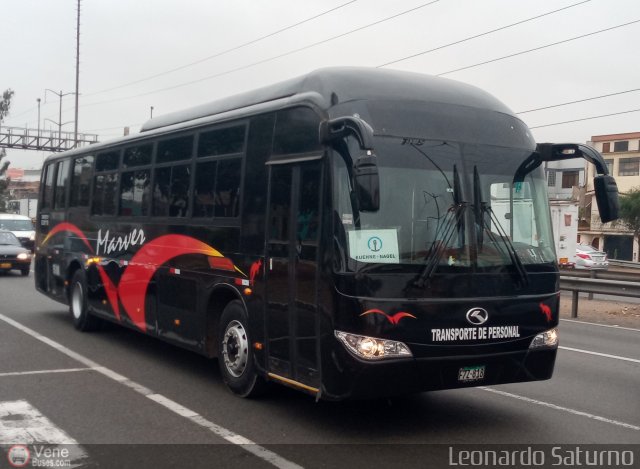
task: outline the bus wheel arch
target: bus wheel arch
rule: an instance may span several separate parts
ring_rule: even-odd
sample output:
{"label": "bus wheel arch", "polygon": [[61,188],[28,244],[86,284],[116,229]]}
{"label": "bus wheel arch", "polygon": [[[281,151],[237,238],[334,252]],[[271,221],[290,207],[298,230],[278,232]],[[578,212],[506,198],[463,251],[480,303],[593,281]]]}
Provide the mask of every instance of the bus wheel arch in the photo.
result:
{"label": "bus wheel arch", "polygon": [[74,260],[68,265],[65,281],[66,279],[66,289],[67,299],[70,304],[71,300],[72,286],[71,286],[74,276],[77,271],[82,269],[82,266],[79,261]]}
{"label": "bus wheel arch", "polygon": [[213,288],[208,299],[206,310],[206,325],[205,352],[206,356],[213,358],[217,356],[218,350],[218,330],[221,316],[224,310],[231,301],[239,301],[243,302],[242,298],[238,292],[232,287],[225,285],[220,285]]}

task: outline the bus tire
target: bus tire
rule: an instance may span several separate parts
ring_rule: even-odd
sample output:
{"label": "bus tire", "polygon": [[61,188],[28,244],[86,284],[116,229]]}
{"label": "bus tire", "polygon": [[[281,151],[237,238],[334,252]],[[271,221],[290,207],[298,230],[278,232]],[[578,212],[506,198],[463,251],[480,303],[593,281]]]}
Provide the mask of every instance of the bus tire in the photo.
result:
{"label": "bus tire", "polygon": [[241,302],[235,299],[229,303],[222,312],[219,323],[218,336],[218,361],[223,381],[232,392],[242,397],[255,397],[263,393],[266,385],[265,381],[257,375],[248,327],[248,317]]}
{"label": "bus tire", "polygon": [[74,326],[78,330],[84,332],[90,332],[98,329],[101,321],[96,317],[90,314],[88,310],[87,295],[87,284],[84,270],[78,269],[73,275],[69,288],[69,309]]}

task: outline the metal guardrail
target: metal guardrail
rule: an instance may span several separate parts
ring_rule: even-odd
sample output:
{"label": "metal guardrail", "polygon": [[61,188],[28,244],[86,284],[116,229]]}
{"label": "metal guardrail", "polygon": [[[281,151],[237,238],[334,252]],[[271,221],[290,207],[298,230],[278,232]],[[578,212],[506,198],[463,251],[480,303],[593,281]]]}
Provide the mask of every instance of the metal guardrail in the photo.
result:
{"label": "metal guardrail", "polygon": [[573,276],[561,275],[560,280],[560,290],[568,291],[572,291],[572,297],[571,318],[578,318],[578,307],[579,293],[583,292],[590,293],[590,300],[593,294],[603,294],[617,296],[640,298],[640,281],[607,280],[596,278],[585,278]]}
{"label": "metal guardrail", "polygon": [[610,266],[621,267],[629,268],[634,269],[639,269],[640,271],[640,264],[639,262],[629,261],[610,259],[609,258],[609,262]]}

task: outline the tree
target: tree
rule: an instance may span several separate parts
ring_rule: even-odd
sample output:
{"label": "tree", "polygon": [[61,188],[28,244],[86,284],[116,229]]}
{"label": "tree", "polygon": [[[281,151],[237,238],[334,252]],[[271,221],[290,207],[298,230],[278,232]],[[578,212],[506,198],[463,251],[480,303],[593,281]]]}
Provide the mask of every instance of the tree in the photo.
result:
{"label": "tree", "polygon": [[[6,152],[3,147],[0,151],[0,212],[5,211],[8,197],[6,193],[8,188],[9,180],[5,175],[10,163],[9,161],[1,162],[6,156]],[[10,109],[11,102],[14,92],[10,89],[4,91],[0,100],[0,128]]]}
{"label": "tree", "polygon": [[634,233],[634,237],[637,237],[640,233],[640,188],[636,187],[625,194],[621,194],[619,199],[620,205],[619,216],[619,220],[627,225]]}

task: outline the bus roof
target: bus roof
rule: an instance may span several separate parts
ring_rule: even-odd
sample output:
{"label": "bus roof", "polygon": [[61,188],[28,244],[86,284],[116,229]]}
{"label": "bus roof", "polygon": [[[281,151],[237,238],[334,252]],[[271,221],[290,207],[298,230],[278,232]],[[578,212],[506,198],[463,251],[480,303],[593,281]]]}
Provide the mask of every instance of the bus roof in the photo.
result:
{"label": "bus roof", "polygon": [[308,93],[314,93],[319,99],[314,100],[315,104],[326,110],[336,104],[350,101],[383,99],[434,102],[486,109],[513,115],[512,111],[490,94],[474,86],[448,79],[410,72],[382,69],[358,67],[335,67],[316,70],[305,75],[251,91],[218,100],[188,109],[164,115],[147,121],[141,128],[141,133],[191,121],[252,106]]}
{"label": "bus roof", "polygon": [[312,104],[331,117],[331,108],[344,103],[368,100],[387,100],[419,102],[475,108],[509,115],[519,120],[510,109],[490,94],[477,87],[453,80],[412,72],[361,67],[330,67],[316,70],[305,75],[247,92],[224,98],[205,104],[153,118],[144,123],[139,133],[48,156],[47,162],[64,157],[93,152],[145,138],[155,134],[182,130],[214,122],[242,118],[255,113],[267,112],[297,104]]}

